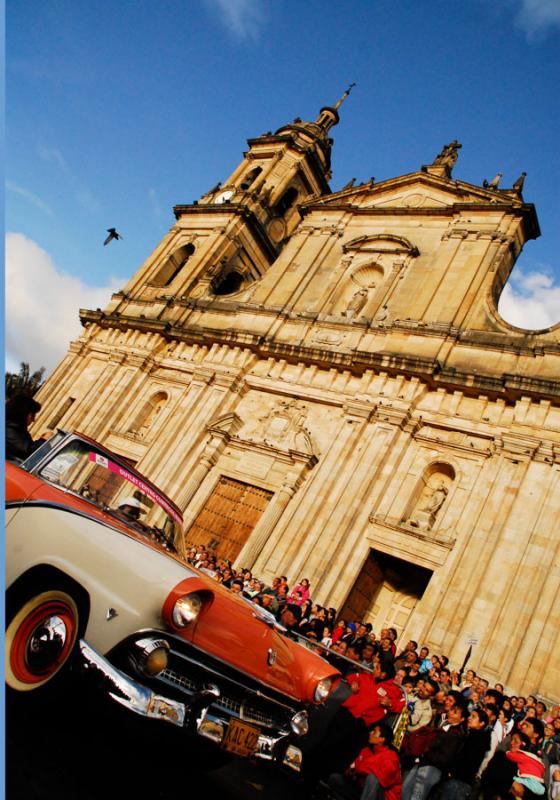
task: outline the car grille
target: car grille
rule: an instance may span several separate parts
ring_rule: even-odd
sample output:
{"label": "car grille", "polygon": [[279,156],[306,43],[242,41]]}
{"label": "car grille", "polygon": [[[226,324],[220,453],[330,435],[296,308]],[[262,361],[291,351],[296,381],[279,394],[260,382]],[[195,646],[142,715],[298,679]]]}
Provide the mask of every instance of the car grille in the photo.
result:
{"label": "car grille", "polygon": [[[260,708],[253,702],[249,702],[227,695],[222,692],[221,697],[211,704],[213,708],[226,710],[229,715],[237,717],[245,721],[256,723],[262,727],[277,728],[286,726],[287,721],[285,713],[272,713],[264,708]],[[168,668],[160,673],[159,678],[164,681],[180,688],[191,694],[204,688],[204,682],[198,683],[186,676]],[[263,697],[263,706],[267,703]]]}
{"label": "car grille", "polygon": [[190,692],[194,692],[198,690],[198,685],[187,677],[179,674],[173,670],[165,669],[160,674],[161,678],[185,689]]}
{"label": "car grille", "polygon": [[243,672],[179,637],[166,632],[142,630],[141,638],[152,636],[165,639],[170,645],[167,667],[161,672],[151,678],[137,672],[134,660],[130,658],[131,648],[141,634],[135,634],[124,641],[112,653],[113,664],[127,673],[132,669],[154,692],[188,704],[193,696],[214,686],[219,689],[219,695],[209,706],[213,713],[226,719],[234,717],[259,727],[263,732],[279,734],[291,731],[291,720],[294,714],[305,707],[303,703],[281,693],[266,685],[254,677]]}

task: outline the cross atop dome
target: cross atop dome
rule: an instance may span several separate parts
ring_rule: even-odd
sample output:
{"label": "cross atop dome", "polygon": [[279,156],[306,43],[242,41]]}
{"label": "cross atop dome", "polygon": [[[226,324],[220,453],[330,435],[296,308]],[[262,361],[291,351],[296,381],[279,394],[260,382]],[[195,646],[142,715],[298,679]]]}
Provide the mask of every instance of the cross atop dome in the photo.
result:
{"label": "cross atop dome", "polygon": [[338,110],[342,104],[349,95],[356,83],[352,83],[346,90],[334,106],[323,107],[320,112],[319,116],[316,121],[317,125],[327,132],[335,125],[339,123],[339,117]]}

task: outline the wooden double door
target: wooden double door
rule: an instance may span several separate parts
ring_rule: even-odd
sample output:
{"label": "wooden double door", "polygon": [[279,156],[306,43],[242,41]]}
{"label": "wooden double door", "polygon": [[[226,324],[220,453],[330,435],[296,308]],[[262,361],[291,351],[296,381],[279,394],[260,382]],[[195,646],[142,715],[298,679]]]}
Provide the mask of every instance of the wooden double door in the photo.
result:
{"label": "wooden double door", "polygon": [[432,573],[426,569],[398,558],[379,552],[371,550],[368,557],[349,594],[340,615],[345,620],[361,620],[371,623],[377,636],[382,628],[395,627],[400,635],[405,627],[411,614],[424,593]]}
{"label": "wooden double door", "polygon": [[219,557],[234,561],[268,505],[273,493],[258,487],[230,478],[221,476],[210,496],[186,535],[187,546],[201,544],[213,550]]}

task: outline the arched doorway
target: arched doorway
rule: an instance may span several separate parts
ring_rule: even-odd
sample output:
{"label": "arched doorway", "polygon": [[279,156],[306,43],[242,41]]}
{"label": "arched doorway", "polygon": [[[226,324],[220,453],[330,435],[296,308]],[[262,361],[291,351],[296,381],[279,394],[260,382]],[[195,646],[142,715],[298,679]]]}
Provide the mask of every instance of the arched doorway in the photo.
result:
{"label": "arched doorway", "polygon": [[349,594],[340,614],[344,619],[362,620],[371,623],[376,634],[383,628],[395,626],[400,636],[411,614],[424,593],[432,574],[430,570],[406,561],[372,549],[369,554]]}

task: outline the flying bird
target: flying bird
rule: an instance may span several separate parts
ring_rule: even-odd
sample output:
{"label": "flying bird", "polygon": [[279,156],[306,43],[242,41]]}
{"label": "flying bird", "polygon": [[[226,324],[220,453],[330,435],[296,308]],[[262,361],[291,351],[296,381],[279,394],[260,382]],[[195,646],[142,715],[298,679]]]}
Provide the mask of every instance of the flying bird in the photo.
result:
{"label": "flying bird", "polygon": [[114,239],[118,240],[123,238],[116,230],[115,228],[110,228],[106,230],[109,234],[106,238],[104,242],[104,246],[106,245]]}
{"label": "flying bird", "polygon": [[503,174],[499,172],[493,179],[489,182],[485,180],[483,182],[483,187],[489,189],[493,190],[497,190],[501,179]]}

